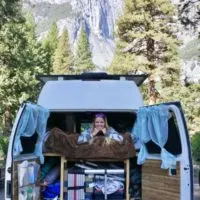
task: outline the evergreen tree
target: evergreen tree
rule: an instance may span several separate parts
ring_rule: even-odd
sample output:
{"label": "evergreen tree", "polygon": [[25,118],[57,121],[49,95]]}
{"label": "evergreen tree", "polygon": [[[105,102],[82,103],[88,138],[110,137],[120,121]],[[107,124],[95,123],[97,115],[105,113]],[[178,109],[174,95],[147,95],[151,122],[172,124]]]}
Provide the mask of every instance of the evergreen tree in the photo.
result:
{"label": "evergreen tree", "polygon": [[56,23],[55,21],[52,25],[48,34],[45,41],[44,40],[44,44],[45,42],[49,43],[50,47],[52,51],[52,53],[54,53],[57,47],[58,41],[58,28]]}
{"label": "evergreen tree", "polygon": [[53,66],[53,73],[58,74],[69,74],[73,73],[73,54],[70,47],[68,32],[69,31],[65,30],[64,31],[59,39],[57,48],[55,52]]}
{"label": "evergreen tree", "polygon": [[38,91],[39,87],[38,82],[35,76],[38,74],[47,72],[46,55],[40,44],[36,40],[34,33],[34,29],[30,23],[18,23],[10,22],[4,24],[0,32],[0,72],[0,132],[8,133],[17,109],[22,102],[29,99],[34,101]]}
{"label": "evergreen tree", "polygon": [[49,68],[49,72],[50,74],[53,70],[52,66],[53,66],[54,59],[54,55],[58,44],[58,28],[56,23],[54,22],[51,27],[47,36],[44,40],[43,43],[43,47],[46,52],[48,60],[47,65],[48,63]]}
{"label": "evergreen tree", "polygon": [[92,58],[91,53],[89,47],[89,43],[86,32],[84,28],[82,28],[80,33],[80,37],[78,41],[77,50],[77,54],[75,60],[75,72],[78,73],[90,71],[94,69],[95,67],[92,61]]}
{"label": "evergreen tree", "polygon": [[[171,87],[171,85],[179,79],[179,63],[177,49],[178,41],[175,35],[176,30],[175,21],[174,19],[176,15],[174,7],[169,1],[163,0],[126,0],[124,14],[118,22],[117,37],[117,48],[115,57],[109,69],[111,72],[120,73],[125,71],[128,73],[145,72],[151,75],[149,81],[149,83],[155,82],[155,77],[159,77],[161,80],[161,88]],[[150,96],[153,95],[159,95],[155,88],[155,84],[149,84],[149,98],[156,100],[157,96]],[[165,92],[160,96],[165,95]]]}
{"label": "evergreen tree", "polygon": [[19,22],[24,20],[24,19],[21,14],[21,7],[20,0],[1,0],[0,3],[0,31],[2,27],[5,23],[13,21],[15,22]]}
{"label": "evergreen tree", "polygon": [[[181,101],[182,104],[184,109],[185,115],[187,120],[190,133],[193,134],[199,131],[200,123],[200,100],[199,96],[200,92],[200,85],[198,84],[190,84],[186,86],[182,86],[179,91],[177,89],[177,93],[174,93],[174,97],[173,100],[177,100]],[[168,97],[171,98],[172,100],[172,97]]]}

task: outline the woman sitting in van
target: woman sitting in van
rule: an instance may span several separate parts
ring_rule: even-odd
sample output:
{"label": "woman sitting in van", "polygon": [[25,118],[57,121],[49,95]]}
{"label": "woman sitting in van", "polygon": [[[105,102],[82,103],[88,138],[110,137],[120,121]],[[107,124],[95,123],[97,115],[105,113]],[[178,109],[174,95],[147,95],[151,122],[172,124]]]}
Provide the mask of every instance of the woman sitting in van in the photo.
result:
{"label": "woman sitting in van", "polygon": [[86,143],[87,142],[96,136],[103,136],[107,137],[116,141],[123,141],[123,137],[116,131],[111,127],[109,126],[107,122],[107,118],[105,114],[101,113],[97,113],[96,115],[95,113],[94,119],[92,125],[92,127],[82,132],[78,139],[78,144]]}

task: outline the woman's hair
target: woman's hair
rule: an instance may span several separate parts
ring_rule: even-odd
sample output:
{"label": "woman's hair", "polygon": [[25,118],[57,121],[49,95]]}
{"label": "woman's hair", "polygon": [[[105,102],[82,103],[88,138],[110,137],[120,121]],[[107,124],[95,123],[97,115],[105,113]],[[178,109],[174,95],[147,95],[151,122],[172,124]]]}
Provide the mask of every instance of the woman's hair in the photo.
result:
{"label": "woman's hair", "polygon": [[92,126],[92,131],[94,131],[95,126],[95,122],[96,118],[102,118],[104,120],[105,124],[105,127],[107,131],[109,127],[108,124],[106,115],[103,113],[96,113],[94,116]]}

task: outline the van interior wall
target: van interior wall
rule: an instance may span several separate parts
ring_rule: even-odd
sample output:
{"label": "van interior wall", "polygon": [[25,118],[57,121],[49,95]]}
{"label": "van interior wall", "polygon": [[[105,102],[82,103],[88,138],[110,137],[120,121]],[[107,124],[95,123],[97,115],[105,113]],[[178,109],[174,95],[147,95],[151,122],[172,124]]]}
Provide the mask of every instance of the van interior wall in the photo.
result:
{"label": "van interior wall", "polygon": [[[77,112],[73,113],[51,113],[48,122],[48,129],[50,129],[54,127],[57,127],[61,129],[66,132],[76,132],[81,133],[81,126],[83,123],[87,123],[91,125],[93,120],[93,117],[96,112]],[[120,133],[123,133],[127,131],[131,131],[131,130],[136,119],[136,115],[135,113],[125,112],[103,112],[106,113],[106,114],[109,126],[113,127],[117,131]]]}
{"label": "van interior wall", "polygon": [[[93,120],[94,114],[97,112],[78,112],[74,113],[51,113],[50,117],[48,121],[48,129],[50,129],[54,127],[57,127],[61,129],[66,133],[73,132],[81,133],[83,126],[88,124],[91,125]],[[131,132],[133,126],[136,119],[136,114],[132,112],[133,113],[127,112],[103,112],[106,114],[109,126],[113,127],[114,129],[120,133]],[[135,158],[131,158],[130,165],[130,188],[131,196],[134,197],[140,197],[141,195],[141,166],[138,166],[136,156]],[[104,163],[98,163],[98,167],[102,166],[106,167]],[[116,167],[116,163],[111,162],[110,165],[112,165]],[[96,161],[95,164],[97,164]]]}

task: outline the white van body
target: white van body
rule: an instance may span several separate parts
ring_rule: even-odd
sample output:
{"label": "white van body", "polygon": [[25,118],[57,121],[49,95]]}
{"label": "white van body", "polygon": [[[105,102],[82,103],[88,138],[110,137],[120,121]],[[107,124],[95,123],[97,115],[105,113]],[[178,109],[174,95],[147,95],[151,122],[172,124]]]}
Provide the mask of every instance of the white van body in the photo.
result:
{"label": "white van body", "polygon": [[[143,82],[146,76],[139,80],[139,82],[136,75],[134,80],[126,80],[126,76],[121,76],[117,79],[109,79],[109,75],[106,79],[99,77],[98,80],[93,80],[95,76],[88,81],[87,78],[82,81],[80,77],[73,80],[73,76],[70,80],[65,80],[65,76],[61,76],[43,77],[44,84],[38,98],[37,104],[48,109],[52,113],[58,113],[95,112],[126,113],[136,112],[139,108],[144,106],[143,98],[139,89],[139,85]],[[181,200],[193,200],[193,190],[192,165],[190,149],[189,138],[186,125],[179,102],[174,103],[168,103],[170,109],[175,116],[180,138],[181,148],[181,153],[176,156],[177,162],[179,162],[180,168],[180,176],[178,186],[179,193],[178,198]],[[13,171],[13,163],[15,159],[13,155],[13,146],[17,127],[19,123],[21,115],[27,103],[24,103],[20,108],[16,117],[14,125],[12,129],[7,156],[5,174],[5,200],[16,200],[12,197],[13,183],[12,175]],[[151,189],[151,188],[154,183],[146,181],[141,190],[156,192]],[[150,153],[148,159],[150,161],[156,162],[160,160],[160,155]],[[36,159],[36,156],[32,155],[22,155],[20,159]],[[174,178],[169,174],[172,173],[169,169],[165,177],[165,181],[169,178]],[[163,195],[156,199],[168,199],[168,197]],[[144,164],[144,169],[142,173],[146,173]],[[175,195],[173,199],[177,199],[177,195]],[[141,199],[148,199],[144,197]]]}
{"label": "white van body", "polygon": [[89,81],[74,80],[64,81],[49,81],[45,84],[40,93],[38,100],[38,104],[52,111],[89,111],[87,110],[94,111],[132,111],[137,109],[142,106],[143,106],[143,102],[141,94],[136,84],[132,81],[120,80],[121,81],[111,80]]}

